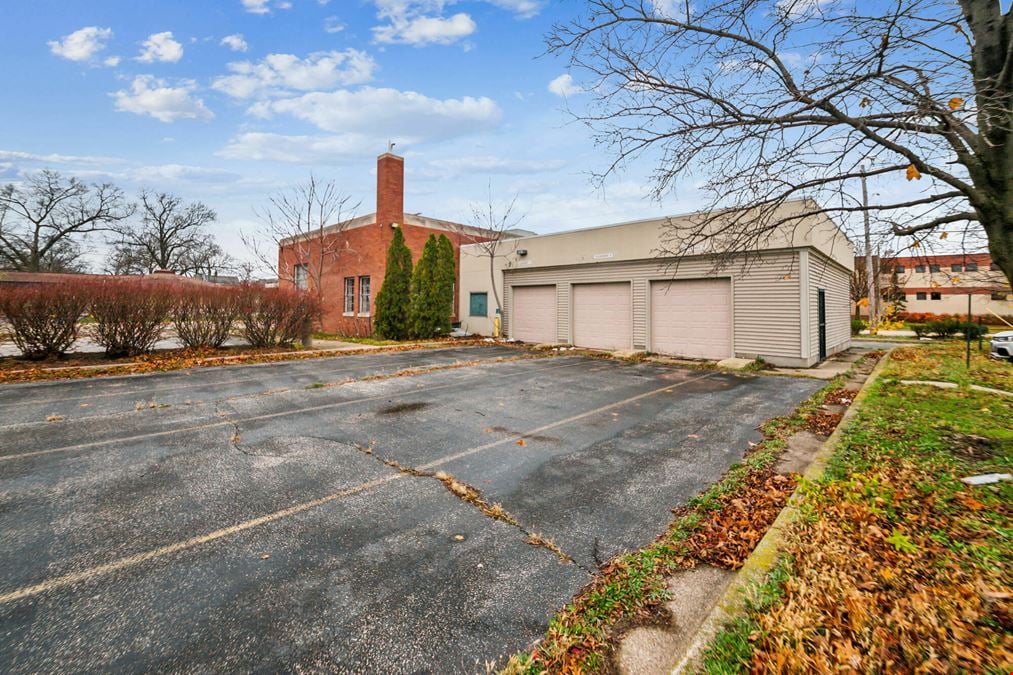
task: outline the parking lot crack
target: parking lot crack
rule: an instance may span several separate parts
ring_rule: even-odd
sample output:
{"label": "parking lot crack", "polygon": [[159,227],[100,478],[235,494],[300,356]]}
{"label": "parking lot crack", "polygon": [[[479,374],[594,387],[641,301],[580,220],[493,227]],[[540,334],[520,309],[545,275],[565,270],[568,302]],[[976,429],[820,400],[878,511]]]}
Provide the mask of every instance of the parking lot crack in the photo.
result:
{"label": "parking lot crack", "polygon": [[428,471],[405,465],[392,458],[381,457],[375,453],[373,446],[355,445],[361,452],[402,473],[414,477],[437,480],[452,494],[460,500],[476,508],[485,516],[513,527],[524,535],[526,543],[550,551],[564,563],[575,564],[589,574],[593,574],[592,570],[586,568],[559,547],[556,543],[522,524],[500,504],[486,499],[478,489],[443,471]]}
{"label": "parking lot crack", "polygon": [[216,415],[229,423],[232,427],[232,433],[229,439],[230,446],[235,450],[247,456],[254,456],[254,454],[247,451],[240,445],[242,434],[240,426],[228,413],[221,409],[220,405],[216,404],[215,409]]}

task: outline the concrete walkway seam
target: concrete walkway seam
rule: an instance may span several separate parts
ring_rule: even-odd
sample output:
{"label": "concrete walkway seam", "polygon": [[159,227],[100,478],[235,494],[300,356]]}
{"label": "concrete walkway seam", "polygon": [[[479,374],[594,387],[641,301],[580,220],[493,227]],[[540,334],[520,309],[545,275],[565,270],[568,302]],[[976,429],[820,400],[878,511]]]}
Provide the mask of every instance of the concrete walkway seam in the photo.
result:
{"label": "concrete walkway seam", "polygon": [[[802,498],[800,490],[797,486],[788,502],[745,562],[700,627],[682,658],[673,669],[673,674],[688,672],[706,647],[727,622],[743,610],[746,598],[754,586],[761,581],[773,566],[782,547],[787,527],[799,517],[799,505]],[[841,441],[845,430],[867,396],[871,386],[880,376],[890,358],[890,352],[887,352],[870,374],[838,425],[816,454],[803,474],[805,480],[814,481],[820,478]]]}

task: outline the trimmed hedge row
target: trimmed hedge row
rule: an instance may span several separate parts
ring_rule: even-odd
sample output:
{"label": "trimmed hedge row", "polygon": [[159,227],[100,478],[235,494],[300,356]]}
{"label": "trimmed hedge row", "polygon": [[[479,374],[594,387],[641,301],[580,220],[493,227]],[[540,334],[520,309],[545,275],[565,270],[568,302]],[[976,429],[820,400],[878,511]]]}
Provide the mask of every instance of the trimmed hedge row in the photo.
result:
{"label": "trimmed hedge row", "polygon": [[925,323],[908,323],[909,327],[919,338],[934,335],[941,338],[950,338],[961,332],[965,337],[969,336],[973,340],[988,334],[988,326],[971,323],[954,318],[944,320],[932,321]]}
{"label": "trimmed hedge row", "polygon": [[0,287],[0,314],[10,325],[14,342],[25,357],[33,360],[63,356],[78,337],[82,318],[87,314],[95,323],[94,337],[110,357],[131,356],[149,351],[163,335],[167,323],[171,323],[182,345],[191,348],[220,348],[239,322],[236,332],[255,347],[267,347],[292,343],[308,333],[310,324],[319,314],[318,302],[311,295],[290,290],[272,289],[251,285],[227,287],[141,280],[110,279],[108,280]]}
{"label": "trimmed hedge row", "polygon": [[[966,322],[967,317],[966,314],[942,314],[922,312],[900,312],[897,319],[910,323],[925,324],[935,322],[951,320],[956,320],[959,322]],[[980,316],[983,324],[995,326],[1007,326],[1013,322],[1013,316],[1005,315],[1001,319],[989,313],[985,313]],[[976,322],[978,317],[974,317]]]}

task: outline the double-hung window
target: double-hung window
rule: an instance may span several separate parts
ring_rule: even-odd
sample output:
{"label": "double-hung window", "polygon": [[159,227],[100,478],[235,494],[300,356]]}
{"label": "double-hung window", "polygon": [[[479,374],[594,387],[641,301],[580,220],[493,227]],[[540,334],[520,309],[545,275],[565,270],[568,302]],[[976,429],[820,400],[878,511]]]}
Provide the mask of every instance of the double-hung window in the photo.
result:
{"label": "double-hung window", "polygon": [[362,315],[369,315],[371,308],[371,301],[370,276],[359,276],[359,313]]}
{"label": "double-hung window", "polygon": [[297,289],[304,290],[308,289],[308,283],[309,279],[308,274],[308,265],[304,264],[296,264],[294,270],[294,284]]}
{"label": "double-hung window", "polygon": [[350,314],[354,313],[355,289],[355,277],[346,277],[344,280],[344,292],[343,297],[344,301],[343,312],[346,314]]}

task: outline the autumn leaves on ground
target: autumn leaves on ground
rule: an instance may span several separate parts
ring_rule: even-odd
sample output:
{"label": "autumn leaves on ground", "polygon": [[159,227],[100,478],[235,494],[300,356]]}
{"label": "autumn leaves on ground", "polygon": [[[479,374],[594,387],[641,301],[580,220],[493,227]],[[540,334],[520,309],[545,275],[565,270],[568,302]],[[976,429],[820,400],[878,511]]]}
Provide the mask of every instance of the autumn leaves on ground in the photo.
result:
{"label": "autumn leaves on ground", "polygon": [[959,479],[972,475],[1010,471],[1013,448],[1013,399],[962,388],[942,390],[930,386],[901,384],[902,379],[930,379],[985,384],[1013,392],[1013,366],[989,360],[975,351],[971,371],[964,368],[961,344],[897,349],[847,430],[823,480],[803,486],[802,517],[790,529],[780,563],[762,588],[755,589],[749,613],[733,622],[713,643],[704,666],[708,672],[1008,672],[1013,660],[1011,509],[1013,486],[1008,482],[969,487]]}
{"label": "autumn leaves on ground", "polygon": [[[964,369],[962,345],[953,343],[898,348],[848,424],[823,479],[801,483],[800,518],[789,527],[782,553],[763,584],[750,590],[746,613],[730,622],[709,645],[697,669],[710,673],[767,672],[1008,672],[1013,660],[1011,608],[1011,482],[973,487],[960,482],[962,476],[1009,471],[1013,454],[1013,399],[966,389],[966,384],[979,383],[1013,392],[1013,368],[975,351],[971,371]],[[547,634],[531,651],[516,655],[505,669],[508,673],[606,672],[614,668],[611,657],[625,626],[652,622],[652,613],[668,598],[664,577],[700,563],[735,569],[740,567],[788,500],[798,478],[775,474],[772,468],[791,434],[802,429],[826,435],[842,417],[825,411],[823,404],[848,404],[852,395],[833,381],[789,418],[772,420],[764,430],[767,438],[719,483],[676,513],[672,526],[654,544],[605,563],[596,579],[552,620]],[[949,390],[899,382],[930,377],[963,385]]]}

